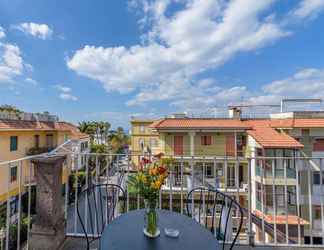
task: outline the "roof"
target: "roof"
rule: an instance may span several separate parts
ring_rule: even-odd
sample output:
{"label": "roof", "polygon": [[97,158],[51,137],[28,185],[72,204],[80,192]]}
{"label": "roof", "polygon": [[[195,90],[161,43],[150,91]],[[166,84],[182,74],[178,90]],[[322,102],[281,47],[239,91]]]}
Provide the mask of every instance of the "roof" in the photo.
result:
{"label": "roof", "polygon": [[324,128],[324,118],[300,118],[294,119],[290,118],[292,119],[272,119],[271,121],[271,125],[272,127],[281,128]]}
{"label": "roof", "polygon": [[60,129],[60,130],[67,131],[71,132],[72,138],[73,139],[85,139],[89,138],[89,135],[85,133],[80,132],[79,128],[76,126],[70,123],[66,122],[58,122]]}
{"label": "roof", "polygon": [[87,138],[89,136],[88,135],[80,132],[78,128],[74,125],[70,123],[66,122],[47,122],[39,121],[17,120],[7,120],[4,119],[0,120],[0,131],[64,131],[69,132],[72,134],[72,138],[75,139]]}
{"label": "roof", "polygon": [[269,120],[250,120],[244,122],[248,124],[252,127],[252,129],[247,131],[248,135],[249,135],[255,139],[262,147],[267,148],[301,148],[304,146],[292,137],[285,133],[281,133],[277,131],[273,128],[271,126],[271,121]]}
{"label": "roof", "polygon": [[272,216],[274,215],[264,214],[263,216],[263,213],[257,210],[255,210],[254,213],[256,215],[260,218],[264,217],[264,220],[269,223],[273,225],[276,221],[276,224],[286,224],[286,220],[288,223],[288,225],[299,225],[297,224],[304,225],[308,225],[309,223],[309,222],[302,218],[295,215],[287,215],[289,216],[284,215],[280,215]]}
{"label": "roof", "polygon": [[150,125],[150,127],[158,129],[214,129],[248,129],[251,127],[239,120],[231,119],[215,119],[211,118],[207,119],[199,118],[167,118],[165,119],[157,120]]}
{"label": "roof", "polygon": [[155,120],[147,119],[133,119],[129,122],[132,123],[151,123]]}

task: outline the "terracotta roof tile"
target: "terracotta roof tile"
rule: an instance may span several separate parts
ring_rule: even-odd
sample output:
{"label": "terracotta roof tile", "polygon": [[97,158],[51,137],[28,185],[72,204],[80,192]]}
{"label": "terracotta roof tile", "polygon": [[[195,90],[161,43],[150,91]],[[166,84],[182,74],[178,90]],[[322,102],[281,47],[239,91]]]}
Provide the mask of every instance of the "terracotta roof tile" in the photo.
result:
{"label": "terracotta roof tile", "polygon": [[182,118],[178,119],[174,118],[166,118],[168,119],[157,120],[150,126],[159,129],[179,129],[184,128],[188,129],[195,128],[216,129],[214,128],[221,129],[249,129],[249,126],[239,120],[229,119],[211,119],[189,118]]}
{"label": "terracotta roof tile", "polygon": [[[301,225],[308,225],[309,223],[309,222],[300,217],[299,217],[295,215],[288,215],[286,218],[286,215],[279,215],[275,216],[266,214],[263,216],[263,214],[261,211],[255,210],[254,213],[256,215],[260,218],[264,217],[264,220],[269,223],[273,225],[276,220],[276,224],[286,224],[286,222],[287,220],[289,225],[298,225],[298,220],[300,224]],[[287,219],[288,216],[288,220]]]}
{"label": "terracotta roof tile", "polygon": [[267,148],[301,148],[304,146],[303,145],[287,134],[278,132],[273,128],[270,126],[271,124],[270,120],[252,120],[244,122],[248,124],[252,127],[252,130],[248,130],[247,133],[255,139],[262,147]]}
{"label": "terracotta roof tile", "polygon": [[2,119],[1,121],[0,119],[0,131],[16,130],[21,131],[31,130],[40,131],[68,131],[72,134],[72,138],[77,139],[85,138],[89,136],[88,135],[80,132],[78,128],[74,125],[70,123],[64,122],[45,122],[41,121],[39,122],[35,121],[17,120],[6,120]]}

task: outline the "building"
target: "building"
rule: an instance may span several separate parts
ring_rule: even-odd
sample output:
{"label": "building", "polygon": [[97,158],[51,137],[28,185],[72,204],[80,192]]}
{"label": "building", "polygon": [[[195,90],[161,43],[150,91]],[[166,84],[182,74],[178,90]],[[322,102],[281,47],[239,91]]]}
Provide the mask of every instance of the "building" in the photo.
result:
{"label": "building", "polygon": [[131,138],[131,146],[129,150],[132,152],[132,161],[134,165],[138,165],[141,156],[147,155],[153,151],[157,151],[159,147],[159,136],[157,132],[154,132],[150,126],[153,122],[153,120],[137,119],[132,119],[131,122],[131,132],[130,130]]}
{"label": "building", "polygon": [[[132,131],[137,132],[132,135],[132,149],[141,149],[146,146],[150,147],[149,151],[153,154],[163,153],[165,157],[171,157],[176,160],[173,165],[175,176],[172,186],[177,187],[177,178],[181,164],[188,166],[194,165],[193,180],[197,183],[220,189],[230,195],[235,196],[243,207],[248,207],[247,187],[250,174],[251,186],[251,208],[255,216],[264,220],[262,224],[255,222],[253,229],[256,233],[257,239],[273,243],[276,236],[278,242],[286,242],[281,233],[287,232],[290,240],[298,239],[298,233],[303,237],[305,243],[322,243],[323,192],[320,187],[324,182],[320,160],[299,161],[298,157],[324,157],[324,112],[294,112],[273,114],[268,118],[241,119],[240,109],[233,107],[230,111],[230,117],[226,119],[177,117],[165,118],[145,123],[132,123]],[[143,138],[158,138],[153,147]],[[264,223],[276,229],[271,231],[263,230],[259,227],[264,227]],[[190,189],[193,185],[188,177],[187,189]],[[142,150],[138,150],[131,153],[138,153]],[[139,129],[144,132],[138,134]],[[260,234],[265,231],[265,235]]]}
{"label": "building", "polygon": [[[66,122],[58,121],[57,117],[43,114],[39,115],[35,114],[23,113],[17,116],[3,112],[0,115],[0,162],[8,162],[28,156],[48,152],[70,140],[74,141],[79,151],[85,150],[88,146],[89,137],[85,134],[81,133],[75,125]],[[34,176],[32,171],[31,181],[29,178],[29,167],[26,160],[18,162],[13,162],[0,166],[0,204],[6,201],[8,193],[11,198],[11,214],[14,214],[17,209],[18,203],[18,197],[19,191],[25,192],[27,185],[31,184],[35,184]],[[66,183],[67,179],[68,173],[63,173],[63,183]],[[26,164],[21,167],[16,164]],[[19,169],[22,169],[21,174]]]}

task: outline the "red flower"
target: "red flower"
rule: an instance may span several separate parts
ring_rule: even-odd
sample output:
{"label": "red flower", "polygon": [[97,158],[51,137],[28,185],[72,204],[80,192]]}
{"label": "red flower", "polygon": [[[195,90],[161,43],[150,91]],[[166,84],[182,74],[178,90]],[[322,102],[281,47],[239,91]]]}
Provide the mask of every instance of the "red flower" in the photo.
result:
{"label": "red flower", "polygon": [[142,160],[143,164],[148,164],[152,163],[150,159],[143,158]]}
{"label": "red flower", "polygon": [[159,174],[161,174],[161,175],[165,173],[167,170],[164,166],[160,166],[158,169]]}

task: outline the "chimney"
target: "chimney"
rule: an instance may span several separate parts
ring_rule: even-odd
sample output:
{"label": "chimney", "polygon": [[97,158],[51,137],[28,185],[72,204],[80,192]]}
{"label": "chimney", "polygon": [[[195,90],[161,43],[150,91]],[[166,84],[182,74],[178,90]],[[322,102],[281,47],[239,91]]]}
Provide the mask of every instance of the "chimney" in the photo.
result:
{"label": "chimney", "polygon": [[237,107],[230,107],[229,110],[229,118],[236,119],[240,119],[241,117],[241,110]]}

